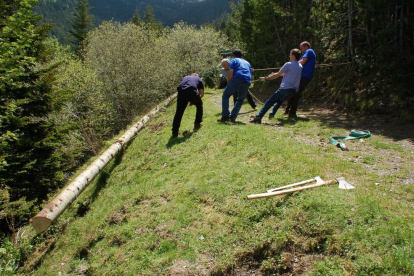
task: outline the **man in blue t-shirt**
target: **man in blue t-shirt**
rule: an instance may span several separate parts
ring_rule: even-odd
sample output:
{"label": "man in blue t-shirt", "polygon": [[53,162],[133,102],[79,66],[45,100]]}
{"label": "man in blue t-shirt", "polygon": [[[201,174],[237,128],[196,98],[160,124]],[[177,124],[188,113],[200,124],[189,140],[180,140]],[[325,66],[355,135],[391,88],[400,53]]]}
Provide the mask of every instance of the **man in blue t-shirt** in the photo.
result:
{"label": "man in blue t-shirt", "polygon": [[173,122],[172,133],[172,137],[178,137],[178,133],[182,118],[185,110],[189,102],[196,106],[196,116],[194,124],[194,130],[200,129],[203,115],[203,103],[201,99],[204,95],[204,86],[202,81],[198,74],[194,73],[192,75],[186,76],[182,79],[181,83],[177,87],[178,94],[177,99],[177,106],[176,111]]}
{"label": "man in blue t-shirt", "polygon": [[[228,121],[235,122],[241,107],[248,92],[248,89],[251,83],[251,79],[252,69],[250,63],[242,58],[242,54],[241,50],[237,49],[232,52],[234,57],[230,63],[230,68],[228,76],[228,84],[225,89],[222,96],[222,117],[217,121],[224,122]],[[232,110],[230,114],[229,110],[229,98],[237,92],[239,93],[236,103]]]}
{"label": "man in blue t-shirt", "polygon": [[313,78],[314,70],[316,63],[316,56],[315,52],[311,48],[310,42],[305,41],[300,44],[300,49],[303,54],[299,62],[303,65],[302,75],[299,88],[298,93],[293,96],[289,101],[285,111],[285,115],[288,115],[289,118],[297,118],[296,112],[298,107],[299,101],[302,95],[302,93],[312,79]]}
{"label": "man in blue t-shirt", "polygon": [[[221,71],[222,75],[226,80],[226,81],[228,80],[228,76],[230,69],[230,60],[227,58],[226,58],[221,61],[222,70],[221,68]],[[257,105],[253,97],[250,92],[249,90],[246,96],[248,102],[252,108],[252,109],[257,110]],[[235,106],[238,96],[238,92],[236,92],[233,96],[233,102]]]}
{"label": "man in blue t-shirt", "polygon": [[302,72],[302,66],[299,62],[299,60],[301,53],[299,49],[292,49],[290,52],[290,62],[286,62],[280,70],[279,72],[270,74],[269,76],[259,78],[263,81],[276,79],[281,76],[283,76],[282,82],[279,89],[266,101],[264,105],[260,111],[250,122],[260,124],[263,117],[270,108],[274,105],[273,114],[276,112],[284,101],[290,98],[297,93],[300,84]]}

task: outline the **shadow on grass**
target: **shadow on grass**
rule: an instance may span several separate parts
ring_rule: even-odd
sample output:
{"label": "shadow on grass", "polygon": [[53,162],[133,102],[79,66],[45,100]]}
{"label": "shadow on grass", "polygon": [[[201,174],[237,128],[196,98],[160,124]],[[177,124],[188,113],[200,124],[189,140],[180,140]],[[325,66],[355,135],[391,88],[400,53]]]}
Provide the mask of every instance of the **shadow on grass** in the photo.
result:
{"label": "shadow on grass", "polygon": [[123,152],[122,152],[115,156],[113,160],[107,167],[102,170],[98,177],[96,181],[95,189],[93,191],[91,196],[90,203],[93,203],[94,201],[98,196],[101,190],[105,188],[107,184],[107,181],[111,174],[114,169],[121,163],[122,159]]}
{"label": "shadow on grass", "polygon": [[37,249],[29,256],[24,265],[21,269],[22,272],[27,273],[27,275],[37,269],[43,262],[46,256],[52,252],[55,247],[56,243],[64,232],[68,224],[67,222],[65,223],[54,223],[50,226],[48,230],[32,238],[32,243]]}
{"label": "shadow on grass", "polygon": [[308,118],[303,118],[299,117],[295,119],[291,118],[277,118],[278,122],[274,122],[274,119],[272,119],[267,122],[263,122],[261,123],[262,125],[275,127],[276,126],[280,127],[296,125],[295,124],[301,121],[306,122],[310,121],[310,119]]}
{"label": "shadow on grass", "polygon": [[374,135],[381,135],[386,136],[396,141],[408,139],[414,144],[414,122],[405,122],[397,116],[393,114],[365,114],[361,112],[353,111],[331,107],[326,108],[321,112],[321,107],[315,104],[316,108],[312,109],[307,116],[321,123],[326,126],[336,128],[369,130]]}
{"label": "shadow on grass", "polygon": [[219,121],[217,123],[225,125],[230,125],[228,126],[233,125],[246,125],[246,123],[239,121],[232,122],[228,121],[223,122]]}
{"label": "shadow on grass", "polygon": [[180,144],[188,140],[194,133],[198,131],[199,130],[193,130],[192,132],[188,131],[184,131],[182,137],[173,137],[171,136],[166,145],[167,148],[169,149],[176,145]]}
{"label": "shadow on grass", "polygon": [[249,110],[251,111],[241,112],[240,111],[239,115],[248,114],[256,112],[258,112],[258,110]]}
{"label": "shadow on grass", "polygon": [[76,208],[75,217],[83,217],[87,214],[90,209],[91,204],[95,201],[99,194],[101,190],[105,188],[108,180],[112,172],[116,167],[122,161],[122,157],[123,151],[114,157],[114,158],[99,174],[96,180],[96,183],[90,197],[86,197],[83,201],[79,201],[75,204]]}
{"label": "shadow on grass", "polygon": [[294,119],[292,118],[278,118],[279,123],[276,124],[282,126],[289,125],[294,125],[299,122],[307,122],[311,120],[308,118],[300,117],[298,117]]}

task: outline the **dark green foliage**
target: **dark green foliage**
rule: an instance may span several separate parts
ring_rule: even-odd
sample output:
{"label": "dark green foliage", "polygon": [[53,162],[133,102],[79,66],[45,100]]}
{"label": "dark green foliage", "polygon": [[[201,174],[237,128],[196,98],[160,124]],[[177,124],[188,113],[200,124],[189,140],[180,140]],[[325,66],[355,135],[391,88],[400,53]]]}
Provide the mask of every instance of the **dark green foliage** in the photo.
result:
{"label": "dark green foliage", "polygon": [[64,44],[69,44],[69,35],[68,33],[71,28],[70,20],[74,17],[72,14],[75,8],[75,0],[61,0],[57,1],[47,0],[39,0],[37,5],[35,6],[34,11],[38,14],[40,14],[44,17],[38,23],[53,23],[53,27],[50,32],[51,36],[59,38],[59,41]]}
{"label": "dark green foliage", "polygon": [[[137,10],[144,11],[149,3],[153,9],[155,18],[165,26],[171,27],[177,22],[182,21],[199,26],[212,21],[221,16],[221,14],[230,12],[229,0],[210,0],[198,2],[194,2],[184,0],[180,1],[162,0],[133,0],[129,1],[125,0],[89,0],[89,4],[95,8],[91,12],[95,18],[94,22],[96,27],[104,21],[108,21],[113,20],[121,22],[129,22],[133,17]],[[75,0],[40,0],[36,8],[36,12],[42,14],[44,18],[41,22],[52,23],[55,25],[50,34],[57,37],[61,43],[68,44],[68,36],[67,34],[70,29],[71,25],[70,21],[75,7]]]}
{"label": "dark green foliage", "polygon": [[83,60],[85,56],[86,47],[88,43],[87,38],[88,33],[93,25],[93,21],[92,23],[93,16],[89,14],[90,8],[87,0],[80,0],[76,2],[75,13],[73,14],[74,18],[72,21],[72,28],[69,32],[72,38],[71,42],[73,46],[73,49],[76,55]]}
{"label": "dark green foliage", "polygon": [[148,30],[154,30],[158,32],[161,32],[162,30],[162,23],[156,20],[155,16],[154,11],[151,5],[148,4],[145,10],[144,15],[143,23],[143,27]]}
{"label": "dark green foliage", "polygon": [[200,73],[200,77],[202,78],[204,83],[206,87],[213,88],[217,86],[217,77],[220,73],[220,71],[219,67],[216,66],[212,67],[212,68],[204,70],[201,72]]}
{"label": "dark green foliage", "polygon": [[223,33],[229,35],[235,44],[243,48],[246,57],[255,68],[277,67],[289,60],[288,55],[291,48],[298,48],[302,41],[309,41],[317,55],[317,63],[338,63],[356,61],[354,66],[344,73],[341,67],[335,67],[325,70],[316,69],[316,78],[304,93],[317,99],[341,104],[349,108],[363,110],[369,112],[397,112],[405,118],[409,119],[414,101],[412,72],[414,68],[414,18],[414,3],[398,0],[389,1],[359,0],[337,1],[282,1],[242,0],[239,5],[232,7],[233,12],[227,19],[223,18],[215,22],[215,27]]}
{"label": "dark green foliage", "polygon": [[[25,206],[26,212],[17,214],[21,217],[27,217],[29,213],[24,197],[28,201],[41,202],[51,190],[55,190],[62,176],[58,173],[61,162],[61,156],[55,153],[58,136],[52,123],[48,121],[46,117],[51,110],[51,98],[52,86],[55,79],[53,67],[44,68],[38,65],[48,60],[49,52],[44,43],[51,26],[35,24],[39,18],[32,10],[36,0],[15,0],[5,2],[1,0],[0,24],[1,28],[0,39],[1,43],[0,58],[0,154],[0,189],[8,189],[9,202],[17,202],[20,198],[21,202],[0,217],[2,226],[6,225],[4,221],[5,217],[16,215],[20,207]],[[17,225],[12,225],[13,230]],[[23,222],[20,218],[19,224]]]}
{"label": "dark green foliage", "polygon": [[131,20],[132,23],[136,25],[141,27],[143,24],[143,20],[142,22],[141,17],[138,7],[135,11]]}

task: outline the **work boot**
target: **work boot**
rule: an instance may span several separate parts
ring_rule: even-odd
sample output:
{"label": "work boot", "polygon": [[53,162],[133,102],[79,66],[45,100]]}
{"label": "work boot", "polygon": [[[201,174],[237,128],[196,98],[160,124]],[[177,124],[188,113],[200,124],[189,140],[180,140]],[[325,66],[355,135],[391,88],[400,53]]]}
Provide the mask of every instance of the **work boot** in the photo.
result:
{"label": "work boot", "polygon": [[261,124],[261,122],[262,118],[257,116],[255,116],[250,122],[250,123]]}
{"label": "work boot", "polygon": [[231,121],[231,117],[229,116],[224,116],[222,117],[216,121],[220,122],[227,122]]}
{"label": "work boot", "polygon": [[200,122],[196,123],[194,123],[194,130],[197,130],[201,128],[202,127],[202,123]]}
{"label": "work boot", "polygon": [[275,114],[273,113],[269,113],[269,119],[273,119],[275,116]]}

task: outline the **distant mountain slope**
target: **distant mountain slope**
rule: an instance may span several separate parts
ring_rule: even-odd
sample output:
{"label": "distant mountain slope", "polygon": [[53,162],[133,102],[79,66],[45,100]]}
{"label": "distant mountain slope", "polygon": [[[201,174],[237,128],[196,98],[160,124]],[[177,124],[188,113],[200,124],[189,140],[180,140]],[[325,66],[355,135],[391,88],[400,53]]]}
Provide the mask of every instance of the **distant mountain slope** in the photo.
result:
{"label": "distant mountain slope", "polygon": [[[103,21],[113,20],[123,22],[125,22],[131,19],[136,9],[138,8],[142,16],[149,3],[153,8],[155,13],[156,19],[162,22],[164,26],[170,26],[182,20],[190,24],[202,25],[215,19],[224,13],[230,12],[230,8],[229,1],[225,0],[135,0],[89,0],[89,5],[94,8],[90,11],[95,17],[94,24],[98,25]],[[60,41],[67,42],[67,32],[70,28],[70,21],[75,5],[75,0],[40,0],[35,11],[43,16],[42,22],[55,24],[51,34],[59,38]]]}

